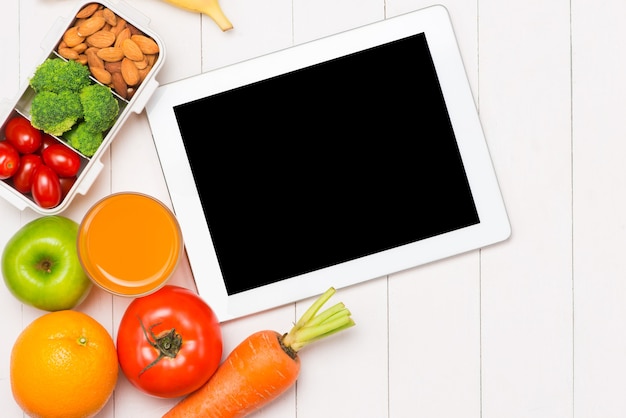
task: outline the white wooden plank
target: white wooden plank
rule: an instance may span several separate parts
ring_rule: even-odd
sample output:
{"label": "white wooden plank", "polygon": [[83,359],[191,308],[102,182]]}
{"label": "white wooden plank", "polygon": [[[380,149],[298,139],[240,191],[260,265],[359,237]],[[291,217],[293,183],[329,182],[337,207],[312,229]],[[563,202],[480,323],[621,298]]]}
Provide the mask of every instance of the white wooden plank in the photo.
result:
{"label": "white wooden plank", "polygon": [[306,42],[381,20],[384,18],[384,2],[379,0],[325,0],[313,2],[295,0],[293,4],[294,28],[294,42],[297,44]]}
{"label": "white wooden plank", "polygon": [[626,413],[626,400],[622,395],[626,389],[624,378],[626,371],[626,338],[624,333],[626,313],[626,260],[623,254],[626,243],[624,214],[626,210],[626,179],[624,175],[624,156],[626,152],[624,116],[626,112],[626,31],[622,20],[626,13],[626,3],[617,0],[591,3],[577,0],[572,2],[573,88],[573,173],[575,182],[574,195],[574,304],[575,308],[574,337],[575,416],[623,417]]}
{"label": "white wooden plank", "polygon": [[569,2],[505,2],[488,0],[479,2],[479,94],[480,112],[511,220],[513,233],[509,242],[483,251],[488,257],[482,268],[482,414],[483,418],[508,417],[571,417],[573,401],[572,384],[572,271],[571,248],[572,210],[571,147]]}
{"label": "white wooden plank", "polygon": [[[4,110],[4,106],[10,107],[14,97],[18,94],[21,80],[19,75],[20,67],[20,51],[18,42],[5,42],[2,47],[3,55],[3,64],[0,68],[0,85],[1,89],[0,96],[0,110]],[[10,18],[0,27],[0,35],[2,40],[19,39],[19,3],[14,3],[1,4],[2,14]]]}
{"label": "white wooden plank", "polygon": [[292,0],[273,0],[262,2],[245,0],[241,1],[221,0],[220,3],[223,10],[233,25],[233,29],[223,33],[208,17],[203,17],[202,30],[202,50],[203,72],[289,47],[293,45]]}
{"label": "white wooden plank", "polygon": [[393,275],[389,279],[389,417],[428,416],[480,418],[480,268],[478,250]]}

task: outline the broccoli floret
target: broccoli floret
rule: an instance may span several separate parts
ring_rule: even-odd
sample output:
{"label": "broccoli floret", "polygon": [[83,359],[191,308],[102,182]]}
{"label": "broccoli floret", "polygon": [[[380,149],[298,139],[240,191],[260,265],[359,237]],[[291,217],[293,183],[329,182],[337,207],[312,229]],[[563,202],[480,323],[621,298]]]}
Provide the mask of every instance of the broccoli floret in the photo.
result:
{"label": "broccoli floret", "polygon": [[83,88],[80,93],[80,97],[83,109],[83,115],[85,123],[89,125],[89,130],[103,132],[110,128],[114,123],[119,111],[119,104],[109,87],[99,84],[94,84]]}
{"label": "broccoli floret", "polygon": [[71,60],[67,61],[60,58],[49,58],[39,65],[29,83],[36,93],[46,91],[58,93],[67,90],[78,92],[84,87],[91,83],[89,68],[82,64]]}
{"label": "broccoli floret", "polygon": [[93,131],[86,122],[80,122],[63,136],[67,140],[68,144],[77,150],[86,157],[90,157],[94,155],[103,140],[103,135],[102,131]]}
{"label": "broccoli floret", "polygon": [[58,93],[43,91],[34,96],[31,107],[31,122],[34,127],[52,135],[58,136],[71,129],[74,124],[83,116],[83,110],[80,99],[79,94],[69,91],[62,91]]}
{"label": "broccoli floret", "polygon": [[31,122],[33,126],[55,136],[64,135],[70,145],[87,157],[93,156],[102,142],[105,131],[112,127],[119,113],[120,106],[112,91],[109,87],[97,83],[92,85],[89,68],[75,61],[66,61],[60,58],[49,58],[40,65],[29,82],[35,92],[31,107]]}

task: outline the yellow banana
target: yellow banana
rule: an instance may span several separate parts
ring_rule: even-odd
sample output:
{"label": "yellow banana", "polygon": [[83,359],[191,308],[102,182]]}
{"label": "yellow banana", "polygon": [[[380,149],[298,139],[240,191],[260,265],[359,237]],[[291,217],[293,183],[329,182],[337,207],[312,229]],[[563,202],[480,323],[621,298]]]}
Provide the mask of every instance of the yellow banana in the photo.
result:
{"label": "yellow banana", "polygon": [[218,1],[219,0],[163,0],[173,5],[187,10],[204,14],[208,16],[219,26],[222,31],[226,31],[233,28],[232,24],[223,12]]}

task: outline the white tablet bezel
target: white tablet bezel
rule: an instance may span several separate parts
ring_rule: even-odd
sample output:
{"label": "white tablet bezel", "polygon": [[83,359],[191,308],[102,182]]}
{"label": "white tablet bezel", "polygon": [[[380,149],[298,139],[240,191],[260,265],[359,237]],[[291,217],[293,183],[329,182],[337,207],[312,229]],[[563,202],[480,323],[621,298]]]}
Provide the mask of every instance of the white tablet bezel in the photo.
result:
{"label": "white tablet bezel", "polygon": [[[473,98],[448,13],[444,6],[437,5],[225,67],[158,87],[148,103],[146,110],[174,210],[181,226],[187,254],[199,293],[214,309],[222,322],[320,294],[331,286],[340,288],[503,241],[510,236],[510,226]],[[372,255],[229,296],[222,278],[216,256],[174,112],[175,106],[288,72],[422,32],[425,33],[439,79],[480,220],[478,224]]]}

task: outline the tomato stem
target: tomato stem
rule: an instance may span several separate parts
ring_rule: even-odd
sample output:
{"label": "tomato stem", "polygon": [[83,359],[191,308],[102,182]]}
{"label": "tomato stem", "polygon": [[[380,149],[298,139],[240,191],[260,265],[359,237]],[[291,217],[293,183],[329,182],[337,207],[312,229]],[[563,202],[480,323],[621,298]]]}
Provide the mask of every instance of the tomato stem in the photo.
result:
{"label": "tomato stem", "polygon": [[159,323],[152,324],[147,331],[140,318],[138,318],[145,337],[150,345],[154,347],[159,353],[158,357],[140,371],[139,376],[158,363],[163,357],[175,358],[179,351],[182,345],[182,336],[173,328],[170,330],[165,332],[158,336],[151,330],[155,327],[161,324]]}

